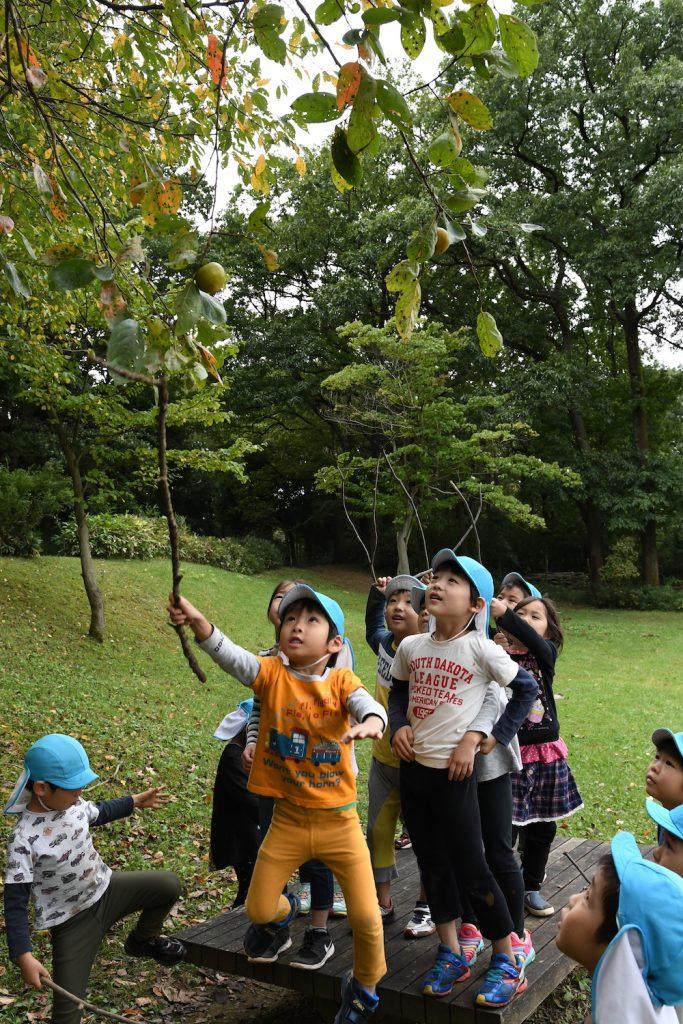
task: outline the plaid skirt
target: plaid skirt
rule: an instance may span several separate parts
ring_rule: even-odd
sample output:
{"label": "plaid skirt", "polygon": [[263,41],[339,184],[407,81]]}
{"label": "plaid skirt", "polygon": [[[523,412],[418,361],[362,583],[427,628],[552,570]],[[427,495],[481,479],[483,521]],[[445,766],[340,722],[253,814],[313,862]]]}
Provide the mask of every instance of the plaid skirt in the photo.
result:
{"label": "plaid skirt", "polygon": [[513,825],[523,826],[533,822],[558,820],[566,817],[583,808],[583,803],[571,770],[566,760],[557,760],[547,764],[536,761],[524,765],[521,771],[511,773],[513,805]]}

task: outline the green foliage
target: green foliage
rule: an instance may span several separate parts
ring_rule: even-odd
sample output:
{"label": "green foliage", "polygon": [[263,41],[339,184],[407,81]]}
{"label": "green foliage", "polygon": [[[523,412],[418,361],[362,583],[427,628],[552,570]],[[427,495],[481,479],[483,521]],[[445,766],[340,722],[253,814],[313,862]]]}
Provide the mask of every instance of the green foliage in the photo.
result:
{"label": "green foliage", "polygon": [[[95,557],[109,559],[135,559],[146,560],[168,556],[168,533],[165,519],[129,514],[114,514],[103,513],[90,516],[88,521],[92,552]],[[262,572],[280,565],[282,561],[282,553],[276,544],[263,538],[248,536],[240,539],[199,536],[190,532],[181,521],[179,527],[179,541],[183,560],[241,573],[253,573]],[[76,555],[78,551],[75,523],[69,522],[62,524],[55,540],[56,550],[67,555]]]}
{"label": "green foliage", "polygon": [[614,608],[638,611],[656,611],[683,612],[683,586],[680,581],[676,584],[664,584],[657,587],[632,585],[624,582],[602,585],[594,589],[592,596],[592,602],[599,608]]}
{"label": "green foliage", "polygon": [[36,470],[12,469],[0,465],[0,555],[35,556],[42,549],[42,537],[41,528],[47,520],[56,520],[69,499],[69,489],[66,481],[53,465],[48,465]]}
{"label": "green foliage", "polygon": [[639,577],[638,559],[639,555],[636,539],[632,536],[626,535],[616,539],[612,544],[608,555],[602,568],[602,580],[608,585],[613,585],[617,587],[621,584],[627,584]]}

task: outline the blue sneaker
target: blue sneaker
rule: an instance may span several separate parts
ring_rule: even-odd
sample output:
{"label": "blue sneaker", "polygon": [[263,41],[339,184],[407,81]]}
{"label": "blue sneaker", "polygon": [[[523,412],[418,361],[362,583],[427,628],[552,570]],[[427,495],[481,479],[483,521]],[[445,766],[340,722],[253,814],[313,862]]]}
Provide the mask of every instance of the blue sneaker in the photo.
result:
{"label": "blue sneaker", "polygon": [[342,985],[342,1003],[335,1017],[334,1024],[360,1024],[371,1019],[379,1004],[379,997],[369,992],[362,987],[349,971],[344,978]]}
{"label": "blue sneaker", "polygon": [[437,957],[433,967],[426,976],[423,984],[422,993],[431,996],[446,996],[450,994],[456,984],[469,979],[471,974],[467,961],[464,957],[455,955],[445,944],[438,944]]}
{"label": "blue sneaker", "polygon": [[476,997],[476,1005],[497,1008],[506,1006],[518,995],[525,991],[528,985],[525,975],[524,966],[520,963],[512,961],[504,954],[493,954],[489,968],[485,976],[483,984]]}
{"label": "blue sneaker", "polygon": [[249,960],[254,962],[269,963],[276,961],[279,955],[291,947],[292,943],[288,925],[298,915],[300,903],[297,896],[290,894],[285,894],[290,904],[290,913],[280,922],[273,922],[263,925],[253,923],[249,925],[243,940],[243,946]]}

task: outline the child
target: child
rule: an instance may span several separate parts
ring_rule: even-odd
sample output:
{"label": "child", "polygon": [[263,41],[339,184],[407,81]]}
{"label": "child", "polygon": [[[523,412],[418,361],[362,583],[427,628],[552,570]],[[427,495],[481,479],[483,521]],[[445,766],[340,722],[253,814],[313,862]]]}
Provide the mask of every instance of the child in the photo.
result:
{"label": "child", "polygon": [[[352,770],[350,740],[366,738],[379,739],[386,725],[386,711],[370,695],[352,671],[328,666],[344,643],[344,615],[337,602],[305,585],[292,588],[280,602],[280,649],[289,661],[286,665],[280,657],[258,658],[230,641],[184,598],[176,609],[170,599],[168,609],[173,623],[189,625],[202,648],[225,670],[254,690],[261,702],[261,733],[268,741],[257,745],[249,782],[250,790],[276,799],[272,822],[260,848],[246,903],[247,913],[252,922],[245,935],[244,948],[250,959],[259,959],[265,949],[275,949],[275,956],[292,945],[287,926],[298,911],[298,899],[281,891],[296,866],[311,858],[321,858],[340,879],[354,936],[354,968],[342,985],[342,1002],[335,1024],[357,1024],[370,1018],[379,1004],[375,986],[386,971],[381,919],[375,894],[371,863],[357,813],[355,776]],[[349,728],[351,715],[359,724]]]}
{"label": "child", "polygon": [[[124,943],[128,955],[151,958],[165,965],[179,963],[186,951],[181,941],[161,936],[162,923],[181,894],[181,881],[169,871],[112,872],[93,847],[89,829],[130,815],[135,808],[159,808],[169,799],[157,788],[125,797],[94,803],[81,799],[83,788],[97,779],[82,745],[69,735],[51,734],[38,739],[25,754],[24,770],[4,811],[20,815],[6,846],[8,863],[4,893],[6,930],[10,957],[16,961],[26,984],[41,989],[41,978],[51,975],[33,955],[29,932],[28,905],[32,896],[36,907],[35,924],[38,929],[50,929],[53,959],[52,966],[54,982],[79,997],[85,998],[91,968],[104,936],[117,920],[139,911],[143,912]],[[82,1009],[55,993],[52,1024],[79,1024]]]}
{"label": "child", "polygon": [[570,898],[562,912],[556,942],[559,949],[584,967],[592,976],[592,1013],[585,1020],[589,1024],[677,1024],[683,1017],[675,1008],[683,999],[683,879],[659,865],[643,859],[631,834],[622,832],[612,839],[611,852],[602,857],[592,881],[585,891]]}
{"label": "child", "polygon": [[494,592],[489,572],[472,558],[459,557],[450,549],[442,549],[431,563],[434,576],[426,592],[426,607],[436,623],[434,633],[405,638],[399,647],[392,666],[392,687],[389,704],[393,749],[401,759],[400,774],[401,802],[440,942],[435,965],[425,979],[423,994],[441,996],[450,994],[455,984],[470,977],[470,969],[458,942],[455,922],[460,913],[458,879],[468,895],[484,934],[492,941],[494,957],[477,997],[477,1005],[503,1007],[527,987],[523,965],[515,961],[511,941],[513,924],[502,893],[487,864],[484,855],[473,761],[482,733],[469,731],[470,724],[480,712],[490,680],[511,688],[514,695],[493,731],[498,741],[507,746],[532,703],[539,688],[531,675],[516,665],[501,648],[488,638],[489,604]]}
{"label": "child", "polygon": [[556,657],[562,646],[563,636],[556,608],[549,599],[532,595],[518,601],[520,586],[507,584],[492,603],[492,612],[498,626],[512,641],[506,649],[515,662],[529,670],[539,683],[538,697],[518,734],[523,770],[512,774],[513,823],[519,834],[525,889],[525,908],[528,913],[541,917],[553,915],[554,909],[540,893],[551,846],[557,831],[557,821],[578,811],[584,806],[567,760],[568,750],[559,733],[559,724],[553,690]]}
{"label": "child", "polygon": [[683,803],[669,811],[649,798],[646,802],[646,809],[648,813],[658,826],[659,846],[654,850],[652,855],[655,862],[683,877]]}
{"label": "child", "polygon": [[[395,913],[391,897],[391,881],[397,877],[394,836],[400,813],[399,772],[400,759],[392,752],[388,730],[380,740],[375,741],[368,780],[369,801],[367,835],[381,915],[385,925],[392,921]],[[366,640],[378,659],[375,689],[375,698],[387,709],[391,682],[391,667],[397,647],[404,638],[419,633],[419,618],[413,602],[413,590],[424,593],[426,588],[412,575],[400,575],[393,578],[381,576],[369,590],[365,614]],[[424,893],[421,892],[404,933],[407,938],[417,938],[432,935],[435,930]]]}
{"label": "child", "polygon": [[652,742],[655,747],[655,754],[646,772],[646,791],[649,796],[656,799],[668,810],[683,804],[683,732],[675,733],[668,729],[656,729],[652,736]]}

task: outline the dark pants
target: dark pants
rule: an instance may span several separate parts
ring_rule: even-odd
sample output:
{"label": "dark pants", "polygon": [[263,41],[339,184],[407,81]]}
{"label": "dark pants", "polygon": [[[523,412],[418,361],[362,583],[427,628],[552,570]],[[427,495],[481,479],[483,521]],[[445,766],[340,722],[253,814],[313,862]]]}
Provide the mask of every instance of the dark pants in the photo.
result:
{"label": "dark pants", "polygon": [[557,833],[557,823],[553,821],[534,822],[524,826],[514,827],[514,833],[518,838],[518,843],[521,859],[525,890],[530,891],[539,890],[542,884],[552,843]]}
{"label": "dark pants", "polygon": [[218,764],[214,786],[211,822],[210,849],[211,866],[219,870],[229,866],[234,867],[238,881],[238,889],[234,904],[243,904],[248,889],[260,843],[259,822],[259,798],[247,789],[248,776],[241,764],[242,747],[235,743],[227,743],[223,750]]}
{"label": "dark pants", "polygon": [[[510,775],[506,773],[497,779],[477,784],[477,791],[483,842],[487,862],[505,898],[513,923],[515,932],[521,937],[524,932],[524,883],[521,871],[513,850],[512,825],[512,793]],[[466,892],[459,886],[463,913],[463,921],[478,923]]]}
{"label": "dark pants", "polygon": [[[102,941],[115,922],[129,915],[142,911],[134,929],[136,936],[143,940],[155,937],[161,933],[162,923],[181,894],[181,881],[175,874],[163,871],[113,872],[108,888],[100,899],[92,906],[51,930],[52,954],[52,977],[57,984],[79,997],[85,997],[92,966]],[[73,1003],[55,992],[53,1008],[53,1024],[79,1024],[82,1010]]]}
{"label": "dark pants", "polygon": [[[322,862],[316,859],[311,859],[302,864],[299,869],[300,882],[310,884],[311,890],[311,910],[328,910],[332,908],[334,900],[334,881],[332,873]],[[274,806],[274,799],[266,797],[259,797],[259,807],[261,839],[266,835],[272,818]]]}
{"label": "dark pants", "polygon": [[447,770],[427,767],[415,762],[401,762],[400,769],[401,804],[420,870],[432,917],[436,924],[443,924],[462,916],[458,882],[466,892],[483,934],[491,940],[505,938],[513,929],[513,923],[504,897],[486,861],[482,839],[476,780],[474,776],[461,781],[449,781]]}

